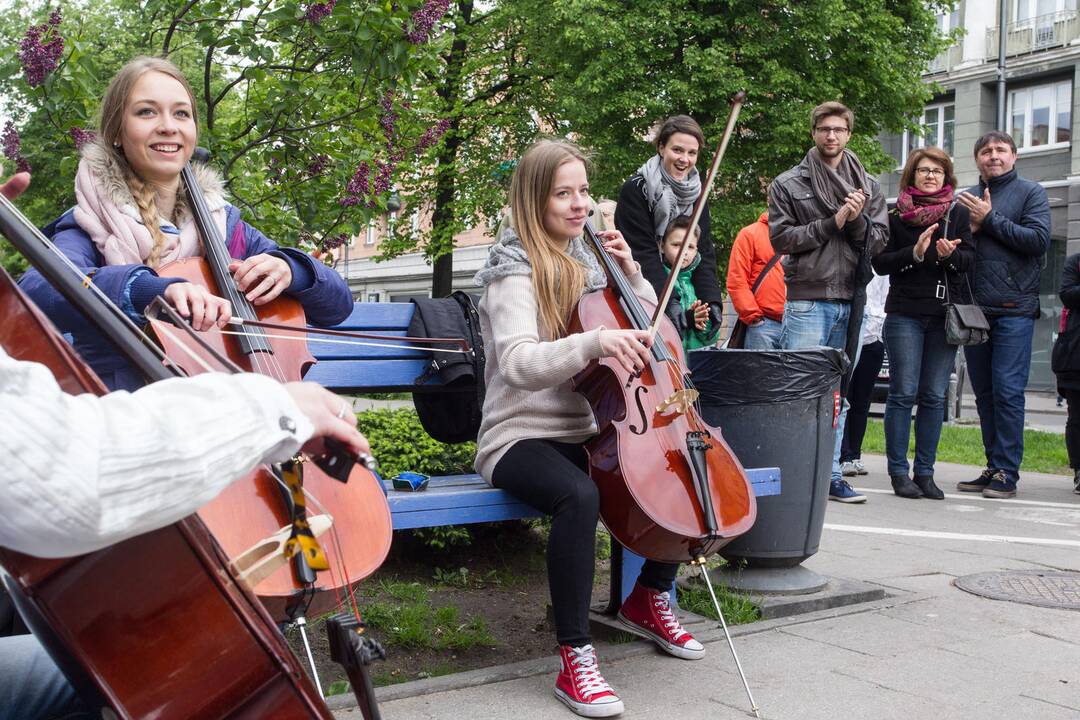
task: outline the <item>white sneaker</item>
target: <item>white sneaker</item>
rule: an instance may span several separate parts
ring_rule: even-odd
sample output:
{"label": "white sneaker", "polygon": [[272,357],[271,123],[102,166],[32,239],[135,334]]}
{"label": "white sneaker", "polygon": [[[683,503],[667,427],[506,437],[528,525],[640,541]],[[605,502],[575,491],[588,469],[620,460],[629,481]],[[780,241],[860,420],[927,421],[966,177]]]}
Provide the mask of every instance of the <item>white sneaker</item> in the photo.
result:
{"label": "white sneaker", "polygon": [[861,459],[855,459],[852,463],[855,469],[855,474],[860,475],[868,475],[868,470],[864,466],[861,461]]}
{"label": "white sneaker", "polygon": [[842,476],[849,477],[857,475],[857,470],[854,462],[847,461],[841,463],[840,467]]}

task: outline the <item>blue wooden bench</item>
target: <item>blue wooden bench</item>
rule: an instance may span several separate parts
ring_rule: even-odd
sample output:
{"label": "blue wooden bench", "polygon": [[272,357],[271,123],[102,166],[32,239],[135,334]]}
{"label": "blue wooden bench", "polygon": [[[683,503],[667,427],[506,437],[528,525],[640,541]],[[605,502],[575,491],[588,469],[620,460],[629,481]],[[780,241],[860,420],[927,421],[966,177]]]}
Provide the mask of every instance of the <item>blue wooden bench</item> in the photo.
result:
{"label": "blue wooden bench", "polygon": [[[386,479],[384,483],[395,530],[522,519],[542,516],[539,512],[500,489],[489,487],[478,474],[431,477],[427,489],[421,492],[396,491]],[[312,335],[308,345],[318,362],[305,377],[339,393],[349,395],[391,392],[440,392],[442,387],[437,376],[429,375],[421,385],[415,380],[422,376],[430,361],[430,353],[424,350],[339,344],[323,341]],[[335,328],[404,337],[414,308],[412,303],[358,303],[347,320]],[[607,610],[614,613],[632,588],[644,559],[621,548],[613,548],[611,598]],[[756,497],[780,494],[780,468],[747,469]]]}

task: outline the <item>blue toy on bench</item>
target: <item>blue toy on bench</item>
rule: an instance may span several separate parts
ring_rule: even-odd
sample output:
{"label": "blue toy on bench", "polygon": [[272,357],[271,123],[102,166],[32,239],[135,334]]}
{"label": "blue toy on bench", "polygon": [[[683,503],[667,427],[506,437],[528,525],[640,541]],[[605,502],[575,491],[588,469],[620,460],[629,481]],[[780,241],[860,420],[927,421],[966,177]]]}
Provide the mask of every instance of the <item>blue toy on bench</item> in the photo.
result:
{"label": "blue toy on bench", "polygon": [[[390,392],[440,392],[442,386],[434,373],[424,374],[432,358],[426,350],[336,343],[312,336],[309,342],[310,351],[319,361],[305,377],[339,393],[349,395]],[[426,490],[419,492],[397,491],[384,479],[394,530],[521,519],[542,516],[539,512],[499,489],[490,487],[478,474],[431,477]],[[334,329],[369,332],[405,338],[414,307],[413,303],[356,303],[350,316]],[[643,562],[643,558],[623,549],[619,553],[613,547],[611,594],[607,612],[615,612],[632,589]],[[757,497],[780,494],[780,468],[758,468],[746,470]],[[415,381],[422,376],[426,379],[419,385]]]}

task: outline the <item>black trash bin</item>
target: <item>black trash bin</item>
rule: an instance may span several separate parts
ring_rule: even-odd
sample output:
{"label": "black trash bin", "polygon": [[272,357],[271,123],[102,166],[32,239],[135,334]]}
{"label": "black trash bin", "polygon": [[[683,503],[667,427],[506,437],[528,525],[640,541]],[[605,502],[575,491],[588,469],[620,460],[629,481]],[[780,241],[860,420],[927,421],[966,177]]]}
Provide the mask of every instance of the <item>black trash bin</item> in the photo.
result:
{"label": "black trash bin", "polygon": [[827,501],[835,436],[834,424],[841,376],[848,362],[840,350],[824,348],[770,351],[714,349],[690,351],[688,360],[692,381],[699,391],[702,417],[710,424],[721,429],[723,436],[744,467],[779,467],[781,471],[781,494],[759,498],[757,520],[751,530],[725,546],[720,555],[741,567],[782,568],[795,566],[818,551]]}

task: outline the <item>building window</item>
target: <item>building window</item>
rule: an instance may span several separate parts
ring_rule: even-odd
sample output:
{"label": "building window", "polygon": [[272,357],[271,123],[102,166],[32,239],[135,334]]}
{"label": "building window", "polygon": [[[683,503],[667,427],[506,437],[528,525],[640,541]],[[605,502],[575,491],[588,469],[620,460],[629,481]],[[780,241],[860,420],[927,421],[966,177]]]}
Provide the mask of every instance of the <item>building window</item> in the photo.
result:
{"label": "building window", "polygon": [[905,131],[900,165],[902,166],[912,150],[930,146],[940,147],[951,157],[954,153],[955,107],[952,103],[927,106],[920,124],[920,129],[914,134],[909,131]]}
{"label": "building window", "polygon": [[415,239],[419,234],[420,216],[419,209],[417,209],[412,212],[410,219],[410,229],[411,237]]}
{"label": "building window", "polygon": [[367,293],[367,302],[377,303],[380,302],[380,293],[377,292],[373,293]]}
{"label": "building window", "polygon": [[1069,10],[1076,10],[1076,0],[1017,0],[1013,6],[1012,23],[1023,23],[1038,18]]}
{"label": "building window", "polygon": [[365,245],[374,245],[376,240],[376,225],[374,220],[370,220],[366,232]]}
{"label": "building window", "polygon": [[1009,131],[1019,149],[1052,146],[1067,145],[1071,138],[1071,80],[1056,83],[1025,88],[1009,92],[1008,100]]}

